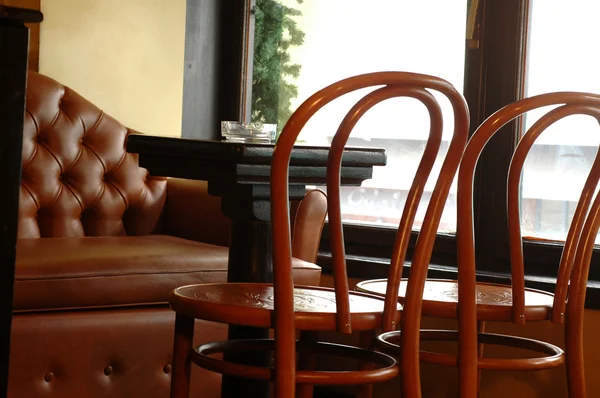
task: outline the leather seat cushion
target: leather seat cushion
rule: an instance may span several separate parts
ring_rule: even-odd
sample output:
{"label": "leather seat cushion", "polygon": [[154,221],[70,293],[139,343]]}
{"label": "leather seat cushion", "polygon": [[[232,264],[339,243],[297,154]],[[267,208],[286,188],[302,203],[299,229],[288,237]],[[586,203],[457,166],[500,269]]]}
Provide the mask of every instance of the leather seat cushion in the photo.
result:
{"label": "leather seat cushion", "polygon": [[[13,307],[15,311],[29,311],[112,307],[166,303],[171,290],[186,284],[226,282],[227,276],[228,248],[207,244],[164,235],[142,236],[23,239],[18,240],[14,301]],[[320,267],[294,258],[294,276],[297,284],[319,285]]]}

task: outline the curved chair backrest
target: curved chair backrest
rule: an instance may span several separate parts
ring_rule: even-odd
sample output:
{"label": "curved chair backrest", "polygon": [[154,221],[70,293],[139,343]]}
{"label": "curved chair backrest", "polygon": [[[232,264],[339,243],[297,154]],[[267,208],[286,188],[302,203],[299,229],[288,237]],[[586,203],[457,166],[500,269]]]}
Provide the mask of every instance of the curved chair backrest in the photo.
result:
{"label": "curved chair backrest", "polygon": [[[535,96],[515,102],[506,106],[493,114],[479,126],[467,145],[459,171],[458,184],[458,214],[457,237],[459,273],[459,326],[461,347],[460,354],[473,355],[477,354],[475,249],[473,225],[473,179],[478,159],[488,140],[506,124],[532,110],[548,106],[558,106],[546,113],[523,134],[512,157],[507,178],[507,209],[512,285],[512,299],[513,323],[525,324],[525,290],[524,267],[520,211],[520,180],[526,156],[535,141],[545,129],[559,120],[570,115],[579,114],[590,115],[600,121],[600,95],[572,92],[558,92]],[[577,247],[583,227],[600,175],[600,156],[596,156],[584,186],[568,232],[560,262],[552,314],[552,322],[563,322],[571,273],[573,269]],[[473,360],[471,373],[475,378],[477,361]]]}
{"label": "curved chair backrest", "polygon": [[[583,363],[574,363],[584,359],[584,351],[583,336],[584,330],[583,326],[586,290],[593,251],[600,227],[600,194],[597,194],[590,208],[582,230],[576,252],[575,260],[570,279],[565,326],[565,347],[567,354],[567,367],[572,366],[583,369]],[[585,381],[584,372],[574,372],[568,380],[569,383],[578,383],[579,386],[583,386],[585,393]]]}
{"label": "curved chair backrest", "polygon": [[[439,91],[449,99],[454,111],[455,132],[430,202],[417,244],[415,259],[426,266],[421,275],[423,284],[441,214],[468,135],[468,110],[465,100],[450,83],[435,77],[405,72],[379,72],[352,77],[333,84],[319,91],[309,98],[295,111],[283,129],[274,152],[271,168],[271,211],[273,224],[275,317],[276,396],[292,396],[295,373],[295,356],[294,351],[295,339],[293,287],[291,268],[291,253],[288,190],[288,173],[290,156],[298,135],[309,119],[323,106],[342,95],[361,89],[371,87],[377,89],[366,95],[351,109],[341,123],[331,144],[327,172],[327,194],[337,312],[337,330],[346,333],[351,333],[349,295],[341,219],[340,196],[340,180],[343,149],[353,128],[361,117],[372,107],[380,102],[393,97],[412,97],[421,101],[428,109],[431,121],[430,134],[403,212],[393,254],[384,313],[384,329],[389,330],[395,328],[398,293],[402,269],[417,207],[440,146],[443,125],[441,110],[434,97],[427,89]],[[420,305],[422,293],[411,293],[410,283],[406,300],[407,304],[416,297],[418,314],[412,317],[420,319]]]}

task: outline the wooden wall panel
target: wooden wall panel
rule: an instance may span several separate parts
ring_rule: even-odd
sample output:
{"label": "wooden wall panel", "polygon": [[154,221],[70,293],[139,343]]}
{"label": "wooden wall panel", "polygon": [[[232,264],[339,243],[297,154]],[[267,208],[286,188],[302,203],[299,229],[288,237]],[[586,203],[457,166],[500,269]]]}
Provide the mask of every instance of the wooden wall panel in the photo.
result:
{"label": "wooden wall panel", "polygon": [[186,138],[209,139],[220,139],[220,133],[218,104],[220,67],[219,62],[219,28],[220,0],[187,0],[186,15],[183,100],[182,119],[182,136]]}
{"label": "wooden wall panel", "polygon": [[[40,30],[40,24],[25,24],[30,30],[29,66],[29,70],[34,71],[38,71],[39,63]],[[40,11],[41,7],[41,0],[0,0],[0,5],[4,5],[31,9]]]}
{"label": "wooden wall panel", "polygon": [[246,70],[243,60],[249,56],[245,53],[248,42],[246,29],[249,9],[255,0],[187,0],[185,43],[185,57],[182,122],[182,137],[189,138],[220,140],[220,120],[243,120],[241,96],[246,88],[242,77]]}

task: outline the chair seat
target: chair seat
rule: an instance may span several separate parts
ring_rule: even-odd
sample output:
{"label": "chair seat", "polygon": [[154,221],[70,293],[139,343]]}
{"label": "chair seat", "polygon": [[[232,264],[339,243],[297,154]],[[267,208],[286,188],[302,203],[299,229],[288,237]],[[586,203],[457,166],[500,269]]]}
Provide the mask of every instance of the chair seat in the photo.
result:
{"label": "chair seat", "polygon": [[[454,280],[428,279],[425,284],[422,309],[423,315],[436,317],[453,318],[457,317],[458,293],[458,282]],[[510,321],[512,317],[512,292],[510,286],[490,283],[477,283],[477,299],[478,319],[486,321]],[[525,314],[526,320],[533,321],[549,320],[554,297],[551,293],[527,288],[525,292]],[[357,284],[357,290],[378,295],[385,295],[387,284],[387,279],[368,280]],[[406,292],[407,280],[403,279],[400,285],[399,296],[399,302],[402,303]]]}
{"label": "chair seat", "polygon": [[[170,304],[175,311],[195,318],[239,325],[261,327],[272,327],[274,304],[274,293],[272,284],[244,283],[228,283],[226,284],[202,284],[185,286],[175,289],[171,295]],[[300,330],[312,330],[317,331],[336,330],[336,302],[334,290],[329,288],[300,286],[294,289],[295,312],[296,328]],[[380,327],[384,303],[380,297],[369,294],[357,292],[350,292],[351,327],[356,330],[374,330]],[[399,320],[400,313],[402,306],[398,304],[397,320]]]}

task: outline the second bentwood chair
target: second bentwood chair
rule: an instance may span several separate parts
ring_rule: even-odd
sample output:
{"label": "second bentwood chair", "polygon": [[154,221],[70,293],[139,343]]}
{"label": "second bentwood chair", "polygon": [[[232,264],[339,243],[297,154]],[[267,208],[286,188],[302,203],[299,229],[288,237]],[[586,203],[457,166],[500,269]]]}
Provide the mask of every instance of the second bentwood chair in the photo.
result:
{"label": "second bentwood chair", "polygon": [[[390,279],[398,280],[420,197],[437,155],[442,135],[442,110],[429,90],[438,91],[447,97],[454,111],[454,133],[432,196],[420,235],[417,251],[424,261],[429,261],[439,220],[468,136],[468,110],[465,100],[450,83],[435,77],[405,72],[379,72],[352,77],[333,84],[317,92],[301,104],[284,127],[276,145],[271,165],[271,211],[273,231],[274,284],[240,283],[191,285],[175,289],[169,302],[176,313],[176,323],[171,398],[187,398],[189,391],[190,363],[226,375],[274,382],[275,398],[312,397],[312,385],[367,385],[388,380],[397,376],[400,370],[394,359],[382,353],[364,349],[315,341],[313,332],[334,331],[345,333],[356,331],[394,330],[399,324],[401,307],[397,300],[398,291],[391,291],[386,299],[363,293],[349,291],[346,270],[340,206],[340,169],[344,147],[354,126],[369,109],[382,101],[395,97],[412,97],[422,102],[430,113],[430,134],[404,209],[394,251],[394,265],[390,269]],[[288,189],[289,163],[295,142],[306,123],[324,105],[345,94],[366,88],[374,89],[355,104],[342,121],[331,145],[327,170],[327,187],[333,266],[334,288],[294,286],[291,271],[292,258],[291,253]],[[225,323],[274,329],[274,340],[234,340],[209,343],[192,349],[193,318]],[[274,351],[273,367],[259,367],[228,362],[213,355],[233,351]],[[362,364],[356,371],[313,371],[314,355],[321,353],[360,360]],[[296,332],[301,331],[300,340],[296,341]]]}
{"label": "second bentwood chair", "polygon": [[[523,249],[520,212],[520,181],[526,156],[537,138],[551,125],[568,116],[576,114],[588,115],[600,121],[600,95],[570,92],[538,95],[509,104],[493,114],[475,131],[465,150],[458,175],[457,218],[458,281],[428,279],[424,284],[419,285],[408,283],[407,303],[412,294],[422,296],[422,314],[435,317],[458,318],[458,331],[438,330],[420,330],[421,341],[459,341],[459,356],[421,351],[420,356],[422,362],[459,367],[459,389],[461,398],[477,397],[478,391],[478,372],[483,369],[526,371],[548,369],[566,364],[569,397],[586,397],[582,345],[584,300],[592,246],[598,229],[600,199],[596,199],[591,216],[583,234],[584,225],[600,176],[600,156],[596,156],[583,188],[563,247],[554,294],[525,287]],[[475,170],[480,154],[490,138],[508,123],[532,110],[548,106],[555,106],[532,125],[519,141],[511,159],[507,180],[507,214],[511,272],[511,285],[505,285],[476,282],[476,264],[473,216],[473,187]],[[547,342],[515,336],[482,332],[484,321],[503,321],[518,324],[545,320],[557,323],[566,323],[565,343],[566,351]],[[401,342],[418,341],[419,331],[415,322],[409,321],[405,306],[404,320],[409,328],[403,328],[401,337],[396,331],[379,335],[379,346],[385,351],[400,353],[408,349],[418,350],[419,346],[408,347]],[[542,356],[514,359],[487,358],[482,355],[483,343],[531,350]],[[427,264],[418,264],[416,270],[414,262],[410,274],[426,272]],[[419,378],[418,365],[415,372],[403,374],[410,389],[410,377]],[[405,398],[420,397],[420,391],[409,391]]]}

